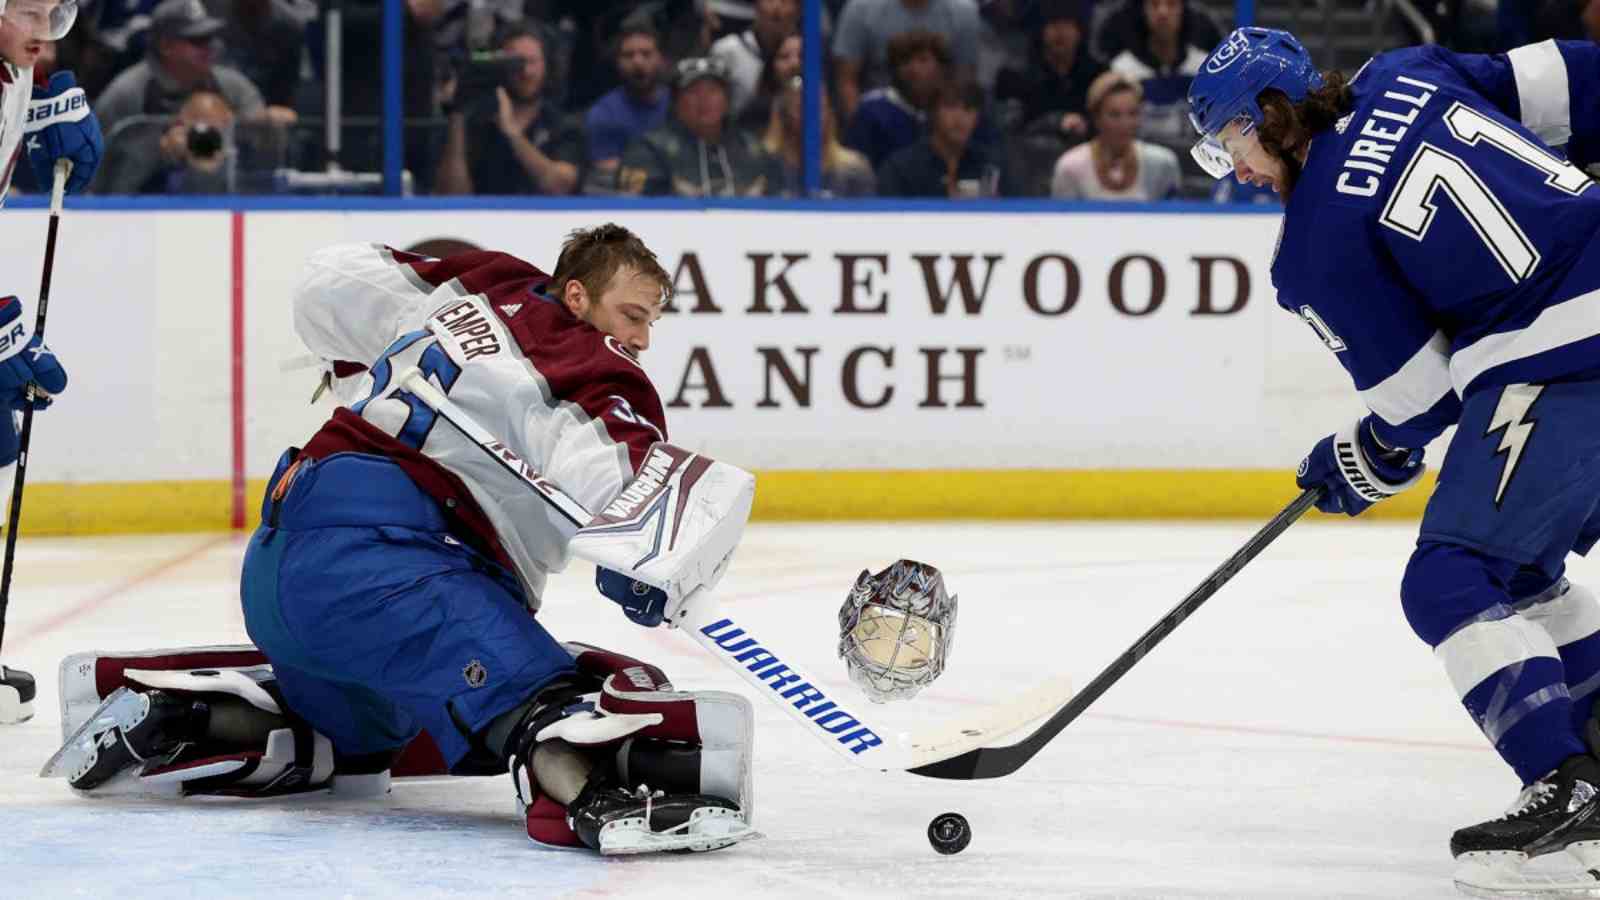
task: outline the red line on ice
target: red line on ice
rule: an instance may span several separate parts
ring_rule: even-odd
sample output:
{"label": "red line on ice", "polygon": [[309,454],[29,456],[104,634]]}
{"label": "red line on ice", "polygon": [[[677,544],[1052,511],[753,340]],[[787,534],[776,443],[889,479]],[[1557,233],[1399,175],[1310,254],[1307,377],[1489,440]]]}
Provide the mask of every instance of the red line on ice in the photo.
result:
{"label": "red line on ice", "polygon": [[62,626],[96,609],[120,595],[188,563],[204,555],[220,545],[232,541],[235,537],[231,533],[217,536],[103,591],[87,598],[24,630],[10,646],[14,648],[24,646],[31,640]]}

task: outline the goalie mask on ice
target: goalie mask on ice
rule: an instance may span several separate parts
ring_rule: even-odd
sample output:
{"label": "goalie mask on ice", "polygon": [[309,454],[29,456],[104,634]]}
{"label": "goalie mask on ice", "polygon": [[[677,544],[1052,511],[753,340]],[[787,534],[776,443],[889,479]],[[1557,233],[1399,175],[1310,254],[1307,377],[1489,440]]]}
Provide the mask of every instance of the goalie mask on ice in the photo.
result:
{"label": "goalie mask on ice", "polygon": [[930,565],[902,559],[875,575],[863,570],[839,611],[840,636],[839,653],[844,660],[851,679],[875,702],[909,699],[940,676],[949,653],[957,609],[957,598],[947,593],[941,573]]}

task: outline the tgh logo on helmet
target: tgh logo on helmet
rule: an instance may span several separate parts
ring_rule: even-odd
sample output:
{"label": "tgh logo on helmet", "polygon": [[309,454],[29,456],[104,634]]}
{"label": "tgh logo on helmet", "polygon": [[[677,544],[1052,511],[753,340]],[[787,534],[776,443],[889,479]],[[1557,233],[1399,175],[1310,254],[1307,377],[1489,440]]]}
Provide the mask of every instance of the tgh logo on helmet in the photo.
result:
{"label": "tgh logo on helmet", "polygon": [[1223,71],[1243,55],[1249,48],[1249,40],[1241,30],[1236,30],[1225,43],[1220,46],[1205,63],[1206,72],[1214,74]]}

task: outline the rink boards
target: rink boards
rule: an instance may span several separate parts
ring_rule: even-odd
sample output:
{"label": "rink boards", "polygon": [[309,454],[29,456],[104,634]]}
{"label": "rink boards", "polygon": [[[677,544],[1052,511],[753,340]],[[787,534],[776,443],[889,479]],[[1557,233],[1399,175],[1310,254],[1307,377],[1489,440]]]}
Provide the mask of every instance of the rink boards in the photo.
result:
{"label": "rink boards", "polygon": [[[657,327],[645,363],[667,407],[669,432],[677,442],[759,472],[758,519],[1156,517],[1254,516],[1272,512],[1293,492],[1288,473],[1311,442],[1362,410],[1336,360],[1298,319],[1276,308],[1269,272],[1279,217],[1176,207],[1144,212],[981,209],[972,213],[896,207],[656,208],[334,208],[317,203],[282,209],[68,208],[58,249],[48,334],[73,378],[66,398],[38,422],[31,465],[27,529],[36,533],[207,530],[250,522],[263,479],[284,447],[305,440],[331,411],[327,400],[309,404],[319,373],[292,365],[306,353],[293,334],[289,298],[308,251],[353,239],[407,248],[468,245],[509,251],[549,269],[568,230],[603,221],[626,223],[653,247],[677,283],[672,312]],[[45,214],[26,208],[0,216],[8,290],[33,291],[42,254]],[[1389,515],[1415,515],[1425,497],[1417,491],[1388,505]]]}

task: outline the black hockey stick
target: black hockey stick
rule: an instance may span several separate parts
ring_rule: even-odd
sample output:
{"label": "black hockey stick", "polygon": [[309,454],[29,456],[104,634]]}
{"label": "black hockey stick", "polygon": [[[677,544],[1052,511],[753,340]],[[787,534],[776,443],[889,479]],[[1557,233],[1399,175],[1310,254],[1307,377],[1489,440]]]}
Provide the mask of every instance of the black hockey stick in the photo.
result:
{"label": "black hockey stick", "polygon": [[979,748],[942,761],[911,769],[912,773],[928,777],[959,780],[970,780],[1002,777],[1018,770],[1082,713],[1246,565],[1314,505],[1321,492],[1319,487],[1305,491],[1281,511],[1172,609],[1059,710],[1022,741],[1007,746]]}
{"label": "black hockey stick", "polygon": [[[3,648],[6,614],[13,574],[15,550],[21,511],[34,409],[35,385],[29,384],[19,439],[19,448],[6,530],[3,570],[0,574],[0,648]],[[37,307],[34,335],[42,338],[45,330],[57,235],[67,178],[71,169],[70,160],[60,160],[55,164],[43,269]]]}

